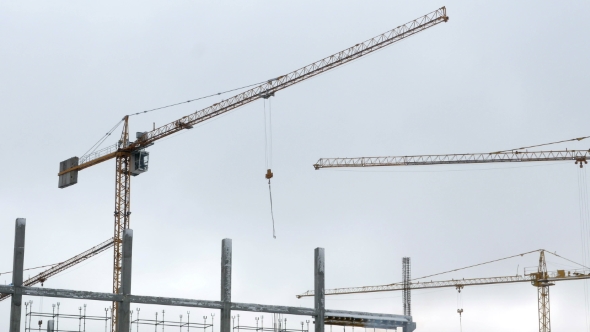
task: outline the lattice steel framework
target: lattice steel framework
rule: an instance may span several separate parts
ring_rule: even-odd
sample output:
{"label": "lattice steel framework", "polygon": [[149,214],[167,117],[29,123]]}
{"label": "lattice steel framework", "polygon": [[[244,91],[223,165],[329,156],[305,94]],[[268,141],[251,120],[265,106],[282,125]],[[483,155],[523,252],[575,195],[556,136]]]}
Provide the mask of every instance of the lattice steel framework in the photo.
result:
{"label": "lattice steel framework", "polygon": [[[131,212],[130,209],[130,170],[131,154],[127,152],[120,152],[116,158],[116,184],[115,193],[114,230],[113,277],[113,293],[117,294],[121,293],[121,273],[123,242],[123,230],[129,229]],[[128,117],[125,117],[125,122],[122,134],[119,143],[123,148],[127,146],[129,141]],[[113,331],[117,331],[118,310],[119,302],[113,302],[113,316],[112,323]]]}
{"label": "lattice steel framework", "polygon": [[341,167],[367,167],[390,166],[412,166],[429,165],[462,164],[497,163],[506,162],[525,162],[548,161],[572,161],[581,166],[586,163],[590,156],[590,150],[566,150],[564,151],[545,151],[523,152],[515,151],[511,152],[491,153],[459,154],[429,155],[401,156],[366,157],[344,158],[321,158],[313,165],[315,169]]}
{"label": "lattice steel framework", "polygon": [[[270,80],[265,83],[227,99],[148,132],[139,139],[122,149],[126,151],[132,151],[140,149],[164,137],[168,136],[184,129],[190,129],[195,125],[259,99],[271,96],[278,91],[352,61],[441,23],[447,22],[448,18],[445,6],[441,8],[396,28],[360,43],[294,71]],[[116,146],[111,146],[81,158],[79,165],[58,173],[63,174],[76,170],[81,170],[96,164],[116,157],[118,151],[122,151]]]}
{"label": "lattice steel framework", "polygon": [[[451,287],[455,288],[460,287],[482,285],[501,284],[525,282],[529,282],[535,285],[538,277],[536,273],[527,275],[523,275],[483,278],[460,279],[439,281],[430,281],[424,282],[414,281],[410,282],[409,288],[412,290]],[[337,295],[350,294],[395,291],[403,291],[404,287],[403,283],[395,283],[393,284],[331,289],[325,290],[325,295]],[[579,269],[577,270],[560,270],[547,272],[547,277],[544,281],[551,283],[557,281],[590,279],[590,270]],[[311,290],[298,295],[297,298],[313,296],[314,292]]]}
{"label": "lattice steel framework", "polygon": [[[555,281],[576,280],[590,279],[590,270],[588,269],[547,271],[545,256],[545,251],[541,249],[537,271],[529,274],[503,277],[463,279],[440,281],[418,282],[406,282],[405,266],[406,262],[404,257],[403,263],[404,269],[404,282],[400,283],[385,285],[329,289],[325,290],[325,295],[336,295],[377,292],[390,291],[404,291],[404,315],[410,315],[410,311],[406,312],[406,297],[405,292],[414,289],[419,289],[452,287],[461,289],[467,286],[529,282],[538,289],[538,310],[539,332],[551,332],[550,311],[549,287],[555,285]],[[297,295],[297,298],[314,296],[314,291],[311,290],[304,293]],[[409,270],[409,258],[408,260],[408,272]]]}
{"label": "lattice steel framework", "polygon": [[410,287],[411,273],[410,257],[403,257],[402,262],[402,269],[403,291],[403,307],[404,315],[411,316],[411,291]]}

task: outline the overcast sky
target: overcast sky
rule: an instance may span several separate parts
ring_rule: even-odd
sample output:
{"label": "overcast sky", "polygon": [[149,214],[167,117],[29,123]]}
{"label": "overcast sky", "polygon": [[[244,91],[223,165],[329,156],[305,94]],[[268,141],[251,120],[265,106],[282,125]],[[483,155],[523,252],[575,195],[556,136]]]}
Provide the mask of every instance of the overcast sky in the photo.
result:
{"label": "overcast sky", "polygon": [[[0,212],[0,272],[11,271],[15,218],[27,218],[26,268],[62,261],[113,236],[115,164],[112,160],[80,172],[78,185],[57,189],[59,161],[81,155],[125,115],[263,81],[292,71],[446,5],[450,20],[354,62],[277,93],[272,99],[273,139],[273,194],[277,239],[273,239],[266,179],[263,101],[257,101],[151,146],[149,172],[132,179],[131,227],[134,231],[133,294],[219,300],[221,239],[233,238],[234,256],[233,301],[312,307],[312,299],[297,300],[294,295],[313,288],[313,248],[326,249],[326,284],[328,288],[383,284],[401,281],[401,257],[411,256],[413,278],[542,248],[582,263],[583,259],[577,166],[569,162],[557,163],[387,168],[352,171],[314,170],[312,164],[321,157],[340,157],[487,152],[589,135],[590,5],[587,1],[546,2],[532,1],[181,1],[4,1],[0,1],[0,101],[2,110]],[[463,292],[463,329],[467,331],[537,331],[537,289],[525,283],[467,288]],[[459,331],[455,289],[413,291],[413,316],[419,331]],[[584,282],[570,280],[551,287],[552,326],[557,330],[581,331],[586,328]],[[111,291],[112,249],[46,282],[45,287]],[[402,314],[401,293],[375,293],[327,298],[328,308]],[[130,118],[131,132],[146,131],[227,98],[230,94]],[[537,254],[444,276],[439,279],[514,275],[537,263]],[[35,310],[48,311],[57,300],[33,298]],[[576,268],[573,264],[549,256],[549,269]],[[11,301],[0,302],[0,322],[6,327]],[[61,300],[63,312],[74,313],[82,302]],[[548,148],[588,149],[587,140]],[[87,301],[91,313],[102,314],[105,303]],[[185,308],[165,308],[175,319]],[[142,312],[151,315],[159,308],[144,306]],[[243,324],[255,324],[251,316],[244,314]],[[0,275],[0,282],[10,283],[11,275]],[[210,311],[191,310],[198,318]],[[292,317],[295,329],[302,318]],[[119,130],[106,144],[115,143]]]}

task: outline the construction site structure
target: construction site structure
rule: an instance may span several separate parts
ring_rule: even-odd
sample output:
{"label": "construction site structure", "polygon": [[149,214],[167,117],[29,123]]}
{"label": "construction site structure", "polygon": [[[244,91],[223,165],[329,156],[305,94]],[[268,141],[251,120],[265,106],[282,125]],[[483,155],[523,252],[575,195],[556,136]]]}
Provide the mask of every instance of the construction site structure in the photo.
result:
{"label": "construction site structure", "polygon": [[[118,294],[81,290],[57,289],[23,286],[23,279],[26,242],[26,219],[18,218],[15,223],[12,283],[8,285],[0,285],[0,293],[11,294],[10,319],[6,322],[0,322],[9,326],[8,332],[20,332],[23,319],[23,296],[30,296],[113,302],[118,302],[119,317],[117,331],[130,332],[133,320],[131,304],[142,304],[218,310],[219,332],[232,332],[232,313],[237,312],[246,312],[301,316],[312,318],[316,332],[325,332],[325,325],[357,326],[367,328],[392,329],[402,328],[404,332],[412,332],[417,327],[411,316],[377,313],[327,309],[325,300],[326,258],[324,248],[315,248],[313,252],[313,274],[315,299],[313,307],[292,306],[238,302],[232,301],[233,247],[231,239],[222,239],[221,246],[220,300],[209,300],[160,296],[138,295],[131,293],[132,283],[133,257],[133,230],[125,229],[123,239],[122,292]],[[56,331],[53,323],[59,323],[60,310],[44,315],[51,319],[47,327],[48,331]],[[79,325],[87,314],[80,312],[78,316],[79,321],[78,332],[83,327]],[[137,329],[145,320],[137,321],[139,314],[135,322]],[[160,325],[161,321],[148,323],[148,325]],[[173,326],[182,328],[180,320],[178,325],[172,321]],[[108,322],[108,312],[103,321]],[[29,307],[25,304],[25,312]],[[104,318],[97,318],[101,322]],[[30,319],[31,315],[24,317]]]}
{"label": "construction site structure", "polygon": [[[469,286],[473,286],[527,282],[537,288],[538,292],[538,308],[539,332],[551,332],[550,320],[549,287],[555,285],[555,281],[580,280],[590,279],[590,269],[566,270],[558,270],[551,272],[546,271],[545,250],[540,250],[539,264],[535,272],[512,276],[464,279],[457,279],[438,281],[430,281],[426,282],[412,281],[407,286],[406,282],[383,285],[328,289],[325,291],[325,295],[337,295],[395,291],[401,291],[405,292],[409,290],[440,288],[445,288],[450,287],[455,288],[459,291],[465,287]],[[311,290],[295,296],[298,298],[314,296],[314,291]]]}
{"label": "construction site structure", "polygon": [[[129,228],[131,211],[130,206],[130,177],[138,175],[148,170],[149,154],[145,149],[153,144],[158,140],[183,130],[191,129],[196,125],[259,99],[274,96],[276,92],[350,62],[441,23],[448,21],[445,6],[437,10],[382,34],[341,51],[287,74],[269,80],[265,83],[162,126],[149,131],[136,133],[136,141],[129,141],[129,115],[122,118],[123,130],[119,141],[115,144],[80,157],[73,157],[60,163],[59,180],[58,188],[64,188],[78,183],[78,172],[87,168],[111,159],[116,159],[116,174],[114,240],[113,286],[112,291],[116,294],[121,292],[122,235],[124,230]],[[117,323],[117,303],[112,303],[115,307],[112,323],[116,329]]]}

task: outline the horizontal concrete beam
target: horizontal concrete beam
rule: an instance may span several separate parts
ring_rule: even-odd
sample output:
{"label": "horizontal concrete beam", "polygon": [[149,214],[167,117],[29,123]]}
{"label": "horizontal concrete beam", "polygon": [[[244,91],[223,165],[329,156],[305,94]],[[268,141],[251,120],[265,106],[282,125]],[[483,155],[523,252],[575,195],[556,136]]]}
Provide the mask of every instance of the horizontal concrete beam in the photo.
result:
{"label": "horizontal concrete beam", "polygon": [[[53,297],[60,298],[84,299],[88,300],[109,301],[109,302],[116,301],[122,301],[123,297],[118,294],[71,290],[56,289],[35,287],[22,287],[20,292],[24,295]],[[16,287],[0,285],[0,293],[9,294],[14,294]]]}
{"label": "horizontal concrete beam", "polygon": [[408,321],[412,321],[412,317],[410,316],[391,314],[375,313],[363,312],[340,310],[327,310],[325,315],[345,317],[350,317],[370,319],[389,320]]}
{"label": "horizontal concrete beam", "polygon": [[216,309],[221,309],[223,306],[223,302],[219,301],[196,300],[192,299],[177,298],[155,297],[151,296],[147,296],[129,295],[129,302],[134,303],[150,304],[161,305],[173,306],[194,307]]}
{"label": "horizontal concrete beam", "polygon": [[[91,300],[104,301],[111,302],[116,301],[121,302],[125,296],[119,294],[57,289],[34,287],[21,287],[22,295]],[[213,301],[189,299],[133,295],[127,295],[129,302],[134,303],[162,305],[170,306],[193,307],[216,309],[223,309],[223,301]],[[274,313],[294,315],[311,316],[315,316],[315,310],[311,308],[245,303],[231,302],[231,310],[241,311]],[[406,323],[412,320],[409,316],[337,310],[326,310],[326,316],[352,317],[370,320],[384,320],[395,321]],[[15,287],[11,286],[0,285],[0,293],[11,294],[15,293]]]}
{"label": "horizontal concrete beam", "polygon": [[[35,287],[21,287],[23,295],[65,298],[94,300],[111,302],[116,301],[120,302],[123,301],[123,295],[118,294],[94,292],[70,290],[55,289]],[[175,306],[208,308],[213,309],[222,309],[223,305],[223,301],[212,301],[177,298],[157,297],[151,296],[129,295],[128,298],[130,303],[136,303]],[[292,307],[284,306],[268,305],[244,303],[238,303],[232,302],[230,310],[259,312],[280,313],[287,314],[312,316],[316,312],[311,308]],[[11,294],[15,293],[15,287],[0,285],[0,293]]]}
{"label": "horizontal concrete beam", "polygon": [[271,305],[256,304],[246,303],[241,303],[231,302],[231,310],[241,311],[262,312],[274,313],[296,315],[311,316],[315,316],[315,310],[312,308],[294,307]]}

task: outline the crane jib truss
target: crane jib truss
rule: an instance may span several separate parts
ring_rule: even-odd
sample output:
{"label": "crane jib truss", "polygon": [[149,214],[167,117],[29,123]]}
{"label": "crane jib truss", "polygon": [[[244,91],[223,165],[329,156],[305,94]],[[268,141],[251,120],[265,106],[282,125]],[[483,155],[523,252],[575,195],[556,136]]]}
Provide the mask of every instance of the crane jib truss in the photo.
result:
{"label": "crane jib truss", "polygon": [[[540,280],[535,273],[528,275],[522,275],[484,278],[459,279],[439,281],[417,282],[410,282],[409,289],[414,290],[423,289],[454,287],[455,288],[460,287],[480,285],[505,284],[510,283],[530,282],[532,284]],[[327,289],[324,295],[338,295],[364,293],[394,291],[404,291],[404,283],[396,283],[394,284],[345,288]],[[560,270],[553,272],[547,272],[547,278],[541,280],[549,283],[557,281],[590,279],[590,270],[577,270],[569,271]],[[295,296],[298,298],[314,296],[314,292],[311,290]]]}
{"label": "crane jib truss", "polygon": [[159,139],[185,129],[189,129],[199,123],[237,108],[258,99],[272,95],[276,92],[307,79],[349,62],[422,31],[437,24],[448,21],[445,6],[432,12],[380,35],[355,45],[342,51],[317,61],[311,64],[289,73],[270,80],[265,83],[227,99],[148,132],[139,139],[128,146],[123,148],[118,148],[117,145],[110,146],[80,159],[80,164],[60,172],[59,175],[89,167],[103,161],[115,158],[120,151],[131,151],[139,149]]}
{"label": "crane jib truss", "polygon": [[[111,238],[77,255],[50,268],[23,282],[23,286],[31,287],[39,283],[43,283],[49,278],[56,275],[61,272],[94,256],[108,249],[113,246],[113,239]],[[0,294],[0,301],[10,297],[10,294]]]}
{"label": "crane jib truss", "polygon": [[506,162],[527,162],[550,161],[573,161],[581,167],[590,159],[590,150],[563,150],[561,151],[542,151],[522,152],[518,151],[494,153],[456,154],[432,155],[398,156],[368,157],[344,158],[321,158],[313,165],[315,169],[341,167],[367,167],[390,166],[412,166],[429,165],[462,164],[497,163]]}
{"label": "crane jib truss", "polygon": [[[378,292],[395,291],[406,291],[409,289],[423,289],[453,287],[459,291],[467,286],[502,284],[525,282],[530,282],[532,286],[537,287],[538,297],[538,323],[540,332],[551,332],[550,313],[549,287],[554,285],[558,281],[590,279],[590,269],[586,268],[577,270],[559,270],[552,272],[547,271],[545,256],[545,251],[541,249],[537,272],[530,273],[522,275],[498,277],[448,280],[442,281],[414,282],[406,282],[384,285],[357,287],[329,289],[324,292],[325,295],[339,295]],[[298,298],[314,296],[314,291],[309,291],[295,296]]]}

